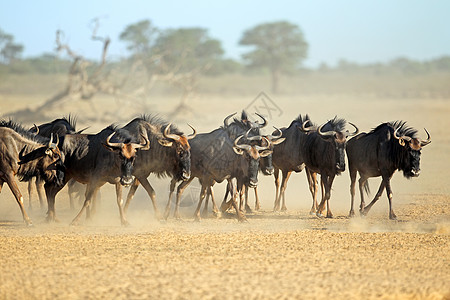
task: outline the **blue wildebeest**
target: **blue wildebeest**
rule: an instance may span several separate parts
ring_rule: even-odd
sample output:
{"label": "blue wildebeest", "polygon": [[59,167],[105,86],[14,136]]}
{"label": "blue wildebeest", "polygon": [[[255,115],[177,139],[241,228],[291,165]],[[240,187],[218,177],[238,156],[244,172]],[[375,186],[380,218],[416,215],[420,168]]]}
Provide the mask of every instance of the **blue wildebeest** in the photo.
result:
{"label": "blue wildebeest", "polygon": [[[271,134],[267,135],[262,135],[249,137],[247,131],[245,138],[252,143],[256,141],[261,141],[262,137],[265,137],[269,142],[269,146],[266,151],[273,151],[275,146],[281,143],[285,140],[280,129],[274,127],[275,131]],[[240,208],[243,212],[245,206],[245,212],[251,213],[252,211],[248,203],[249,178],[240,178],[243,180],[243,184],[236,183],[239,186],[243,186],[239,194],[240,198]],[[259,171],[264,175],[269,176],[274,174],[273,158],[271,154],[262,156],[259,166]],[[233,190],[234,188],[232,180],[229,180],[226,191],[224,199],[226,199],[229,194],[233,195]],[[255,200],[255,210],[260,210],[260,204],[258,195],[257,186],[254,186]],[[245,205],[242,205],[242,194],[244,194],[245,200]],[[227,205],[222,208],[223,210],[226,209],[231,205],[227,201]]]}
{"label": "blue wildebeest", "polygon": [[143,116],[133,120],[123,128],[138,137],[139,135],[144,136],[149,139],[152,149],[144,153],[142,152],[137,158],[133,174],[135,178],[128,194],[124,209],[125,213],[139,185],[141,183],[151,199],[154,209],[156,217],[160,218],[159,212],[156,203],[156,195],[154,190],[147,178],[152,173],[159,177],[171,176],[173,182],[190,179],[191,169],[191,160],[189,140],[196,136],[196,130],[191,126],[193,134],[186,136],[175,126],[155,116]]}
{"label": "blue wildebeest", "polygon": [[[72,134],[63,136],[59,145],[62,153],[65,168],[64,185],[62,186],[56,186],[52,184],[46,183],[44,187],[46,192],[48,204],[48,213],[47,220],[52,221],[56,220],[55,209],[55,196],[69,180],[74,179],[80,183],[87,184],[85,200],[83,206],[78,214],[73,220],[71,224],[76,225],[85,209],[87,219],[91,218],[89,206],[94,201],[99,188],[108,182],[112,184],[119,183],[123,185],[129,185],[133,182],[132,171],[137,149],[148,150],[150,146],[148,140],[143,137],[144,143],[137,144],[126,130],[118,129],[112,126],[109,126],[96,134]],[[128,224],[124,216],[121,195],[117,194],[117,200],[121,221],[124,226]],[[111,140],[113,136],[120,141],[112,142]]]}
{"label": "blue wildebeest", "polygon": [[[417,135],[417,130],[407,126],[405,121],[395,121],[381,124],[368,133],[362,133],[350,140],[347,145],[347,153],[351,183],[350,187],[351,197],[351,207],[349,215],[354,217],[354,212],[353,208],[355,192],[355,184],[357,173],[360,173],[359,186],[361,199],[360,210],[361,215],[366,215],[374,204],[380,197],[384,189],[386,189],[389,205],[389,219],[397,219],[392,207],[392,197],[393,197],[390,180],[396,170],[403,171],[403,175],[407,178],[416,177],[420,175],[420,157],[422,147],[428,145],[431,141],[430,135],[426,129],[427,136],[427,140],[420,140]],[[368,178],[382,176],[381,183],[377,193],[369,205],[365,206],[363,189],[369,193],[368,182]]]}
{"label": "blue wildebeest", "polygon": [[57,142],[53,140],[53,136],[49,139],[31,134],[20,125],[11,121],[0,121],[0,192],[4,183],[6,182],[14,195],[21,210],[24,221],[28,225],[32,224],[23,206],[23,198],[15,179],[16,175],[22,178],[22,180],[28,180],[32,177],[36,176],[40,176],[47,182],[52,182],[56,185],[60,185],[62,180],[62,173],[57,171],[57,165],[61,163],[61,155],[57,145]]}
{"label": "blue wildebeest", "polygon": [[[280,203],[281,205],[281,210],[285,211],[287,209],[285,199],[285,189],[286,191],[288,181],[292,172],[301,172],[305,167],[304,146],[308,133],[316,128],[307,114],[303,116],[300,114],[297,118],[292,121],[288,128],[281,128],[282,135],[286,140],[282,144],[274,146],[272,158],[275,170],[274,174],[276,191],[274,206],[273,210],[275,211],[280,210]],[[316,213],[316,207],[315,194],[311,184],[315,182],[315,178],[311,180],[311,173],[306,170],[306,173],[310,189],[313,196],[313,205],[310,211]],[[280,169],[282,174],[281,187],[280,189],[279,173]],[[307,130],[300,131],[299,128],[306,128]]]}
{"label": "blue wildebeest", "polygon": [[316,198],[317,188],[314,172],[321,175],[322,199],[317,209],[317,214],[321,216],[326,204],[327,206],[327,218],[333,218],[329,203],[331,195],[331,189],[335,176],[341,174],[345,169],[345,149],[348,136],[352,136],[357,134],[360,130],[354,124],[349,122],[356,130],[352,133],[344,130],[346,126],[347,120],[335,117],[331,120],[323,124],[316,130],[309,130],[304,127],[298,129],[301,131],[309,132],[303,145],[302,150],[304,157],[304,162],[307,169],[314,176],[309,185],[313,187],[313,200]]}
{"label": "blue wildebeest", "polygon": [[[198,134],[190,143],[191,147],[191,178],[187,181],[182,182],[177,189],[176,203],[174,216],[179,219],[179,214],[178,210],[179,206],[180,198],[184,190],[194,178],[198,178],[201,185],[200,199],[196,210],[194,216],[196,220],[200,220],[200,210],[202,202],[208,191],[213,198],[212,187],[216,182],[221,182],[226,179],[249,177],[249,186],[256,186],[259,163],[260,158],[272,152],[264,152],[268,147],[269,141],[265,138],[261,140],[267,145],[263,146],[240,143],[245,134],[243,134],[232,140],[227,128],[221,127],[209,133]],[[246,217],[242,215],[236,204],[236,193],[233,197],[232,204],[237,213],[238,220],[242,222]],[[166,216],[168,216],[170,211],[170,198],[166,208]],[[217,210],[214,199],[212,198],[215,212]]]}
{"label": "blue wildebeest", "polygon": [[[86,128],[80,131],[76,131],[76,118],[70,115],[67,117],[59,118],[47,123],[42,124],[38,126],[34,125],[34,126],[28,130],[36,135],[42,136],[48,138],[53,134],[55,136],[62,136],[68,134],[72,134],[79,133],[83,132]],[[37,192],[40,205],[41,209],[43,206],[44,195],[43,180],[39,176],[36,176],[35,185]],[[32,207],[32,195],[33,179],[31,178],[28,182],[29,208],[30,210]],[[71,208],[74,209],[73,202],[73,198],[72,196],[75,184],[75,181],[73,181],[68,183],[69,188],[70,204]]]}

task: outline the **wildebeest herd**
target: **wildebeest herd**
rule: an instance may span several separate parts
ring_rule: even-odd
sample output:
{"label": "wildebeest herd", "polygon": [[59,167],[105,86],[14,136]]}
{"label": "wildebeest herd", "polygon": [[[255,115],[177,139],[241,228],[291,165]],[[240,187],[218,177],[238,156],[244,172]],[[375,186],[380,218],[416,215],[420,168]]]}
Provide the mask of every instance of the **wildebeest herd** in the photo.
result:
{"label": "wildebeest herd", "polygon": [[[174,125],[158,117],[145,115],[134,119],[122,127],[110,125],[96,134],[86,134],[75,129],[75,120],[70,116],[27,129],[23,126],[10,120],[0,120],[0,192],[5,181],[15,196],[26,224],[33,224],[26,212],[16,179],[29,182],[30,208],[31,204],[31,180],[35,179],[39,198],[42,206],[44,189],[48,207],[47,221],[56,221],[55,198],[59,191],[68,183],[73,208],[72,196],[82,183],[86,185],[84,203],[71,224],[77,224],[85,210],[88,220],[95,207],[95,200],[100,187],[108,182],[115,185],[121,223],[127,226],[126,211],[139,185],[143,186],[151,199],[156,217],[166,219],[170,216],[171,203],[177,184],[174,217],[180,219],[179,208],[183,191],[196,177],[201,185],[199,200],[194,216],[197,221],[202,217],[200,212],[203,201],[205,213],[211,198],[214,213],[220,213],[214,197],[213,185],[227,180],[227,189],[219,210],[225,211],[233,207],[239,221],[246,220],[245,213],[251,210],[247,202],[249,189],[254,188],[256,199],[255,210],[260,208],[257,189],[259,171],[267,176],[274,175],[276,192],[273,210],[286,210],[285,192],[290,173],[305,171],[312,198],[311,213],[321,216],[326,206],[327,210],[326,217],[333,217],[330,207],[331,189],[335,176],[345,171],[345,157],[347,156],[350,177],[351,207],[349,215],[354,216],[353,206],[357,173],[360,173],[359,186],[361,200],[360,213],[365,216],[385,189],[389,202],[389,219],[396,219],[392,206],[392,192],[390,180],[396,170],[402,171],[406,178],[419,176],[421,149],[432,141],[426,128],[427,140],[420,140],[417,130],[407,126],[405,121],[395,121],[381,124],[368,133],[360,133],[357,126],[341,118],[336,117],[320,125],[315,124],[307,115],[300,115],[285,128],[276,128],[271,134],[262,134],[268,123],[264,117],[256,113],[257,121],[252,121],[244,110],[238,118],[235,113],[225,118],[222,126],[208,133],[199,133],[191,126],[193,133],[187,136]],[[158,210],[155,191],[148,180],[150,174],[171,178],[169,198],[163,216]],[[369,191],[367,178],[380,176],[382,182],[373,200],[366,207],[363,194]],[[125,205],[122,196],[122,186],[130,186]],[[320,183],[322,197],[320,203],[316,203]],[[350,132],[347,128],[348,124],[353,128]],[[280,170],[282,175],[281,184],[279,178]]]}

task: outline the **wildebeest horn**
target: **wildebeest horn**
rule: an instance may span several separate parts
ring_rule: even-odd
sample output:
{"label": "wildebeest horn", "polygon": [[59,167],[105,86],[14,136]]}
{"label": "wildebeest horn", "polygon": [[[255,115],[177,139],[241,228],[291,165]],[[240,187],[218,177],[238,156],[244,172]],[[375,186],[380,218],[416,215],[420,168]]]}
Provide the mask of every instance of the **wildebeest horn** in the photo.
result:
{"label": "wildebeest horn", "polygon": [[240,136],[236,138],[234,142],[234,146],[240,149],[247,150],[247,151],[250,150],[251,146],[249,145],[243,144],[245,145],[239,145],[238,142],[244,135],[240,135]]}
{"label": "wildebeest horn", "polygon": [[224,119],[224,128],[228,127],[229,126],[228,121],[228,120],[236,114],[236,112],[232,114],[231,114]]}
{"label": "wildebeest horn", "polygon": [[430,142],[431,144],[431,137],[429,133],[426,129],[425,127],[424,129],[427,134],[427,140],[423,141],[421,141],[421,145],[422,147],[428,145]]}
{"label": "wildebeest horn", "polygon": [[169,134],[169,129],[171,125],[171,123],[169,123],[166,127],[163,133],[164,137],[169,139],[169,138],[174,140],[177,141],[180,139],[180,136],[175,134]]}
{"label": "wildebeest horn", "polygon": [[114,133],[110,134],[106,140],[106,143],[109,147],[114,148],[122,148],[124,144],[122,142],[118,143],[114,143],[110,142],[110,138],[111,140],[112,136],[114,136],[116,132],[112,132]]}
{"label": "wildebeest horn", "polygon": [[139,144],[133,143],[131,144],[134,149],[149,150],[150,148],[150,142],[148,138],[142,134],[141,135],[141,136],[144,140],[144,144]]}
{"label": "wildebeest horn", "polygon": [[347,122],[355,128],[355,132],[351,133],[347,130],[346,132],[346,136],[353,136],[359,133],[359,131],[358,127],[354,124],[350,122]]}
{"label": "wildebeest horn", "polygon": [[399,128],[396,128],[394,131],[394,137],[399,140],[402,139],[409,142],[409,140],[410,142],[412,138],[408,136],[403,136],[399,137],[397,134]]}
{"label": "wildebeest horn", "polygon": [[59,143],[59,137],[56,133],[56,139],[57,137],[56,143],[53,143],[53,133],[51,133],[50,140],[48,144],[48,148],[56,148]]}
{"label": "wildebeest horn", "polygon": [[258,124],[260,128],[264,128],[267,124],[267,120],[261,115],[258,113],[254,113],[257,115],[263,120],[263,123],[261,124],[258,123]]}
{"label": "wildebeest horn", "polygon": [[313,130],[313,128],[310,128],[306,127],[306,124],[312,122],[309,120],[307,120],[303,122],[302,125],[301,130],[305,132],[308,132]]}
{"label": "wildebeest horn", "polygon": [[188,141],[189,140],[193,138],[197,135],[197,132],[194,127],[193,128],[190,124],[186,124],[193,130],[193,133],[191,135],[187,136]]}
{"label": "wildebeest horn", "polygon": [[261,150],[265,150],[269,148],[270,142],[266,137],[262,137],[262,139],[266,142],[267,146],[260,146],[256,145],[254,146],[256,150],[261,151]]}
{"label": "wildebeest horn", "polygon": [[74,133],[77,134],[81,134],[81,133],[91,127],[89,126],[76,132]]}
{"label": "wildebeest horn", "polygon": [[268,136],[271,140],[280,138],[282,137],[282,133],[280,129],[274,126],[273,127],[278,133],[278,135],[268,135]]}
{"label": "wildebeest horn", "polygon": [[334,131],[328,131],[323,133],[321,130],[326,123],[325,123],[321,125],[320,126],[317,130],[317,132],[320,136],[326,138],[324,137],[334,136],[336,132]]}
{"label": "wildebeest horn", "polygon": [[37,125],[35,123],[33,129],[36,131],[32,133],[35,135],[38,135],[39,133],[39,129]]}
{"label": "wildebeest horn", "polygon": [[262,137],[260,135],[248,137],[248,135],[252,129],[251,127],[245,134],[244,137],[248,140],[253,141],[257,140],[257,141],[261,140]]}

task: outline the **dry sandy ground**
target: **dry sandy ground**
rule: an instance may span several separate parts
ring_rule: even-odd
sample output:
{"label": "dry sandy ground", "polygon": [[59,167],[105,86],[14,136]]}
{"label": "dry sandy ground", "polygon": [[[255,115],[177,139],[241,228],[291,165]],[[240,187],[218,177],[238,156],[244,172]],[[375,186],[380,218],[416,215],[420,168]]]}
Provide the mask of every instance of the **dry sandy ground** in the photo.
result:
{"label": "dry sandy ground", "polygon": [[[429,101],[417,99],[389,100],[351,98],[344,101],[331,97],[285,97],[276,100],[283,112],[270,118],[271,125],[286,126],[298,114],[307,112],[319,123],[338,114],[357,124],[366,131],[384,121],[404,119],[420,130],[425,126],[431,132],[433,142],[422,151],[422,175],[410,181],[395,173],[392,185],[394,192],[394,208],[399,220],[389,221],[385,194],[366,218],[348,219],[349,199],[347,172],[335,180],[331,202],[335,219],[322,219],[309,215],[310,198],[304,174],[293,174],[287,192],[288,212],[271,213],[274,195],[273,178],[261,176],[259,185],[263,211],[248,215],[248,222],[241,224],[231,217],[207,218],[198,223],[192,222],[192,214],[196,200],[196,186],[187,191],[182,210],[183,222],[170,219],[166,222],[156,222],[146,194],[139,190],[129,210],[130,227],[122,228],[120,224],[112,186],[105,186],[97,212],[93,220],[74,227],[67,226],[76,213],[68,208],[66,189],[58,195],[56,210],[61,223],[49,224],[44,223],[45,209],[41,211],[35,201],[31,214],[35,227],[25,228],[18,209],[6,185],[0,196],[0,299],[137,299],[160,298],[169,299],[292,298],[306,299],[317,298],[356,299],[384,298],[389,299],[450,299],[450,187],[446,181],[450,176],[450,139],[448,134],[450,106],[447,99]],[[231,99],[200,97],[192,105],[201,108],[202,117],[189,121],[201,131],[209,131],[221,125],[224,116],[247,106],[252,99]],[[156,189],[161,210],[167,196],[168,180],[150,179]],[[64,111],[54,110],[52,118],[72,112],[79,114],[79,128],[92,124],[83,123],[83,115],[75,106]],[[20,105],[15,101],[10,106],[5,102],[0,103],[4,112]],[[218,200],[223,196],[224,184],[214,187]],[[109,124],[93,124],[92,132]],[[379,181],[375,179],[371,181],[372,192]],[[170,108],[158,106],[163,113]],[[26,193],[26,184],[21,184],[22,191]],[[174,107],[177,102],[173,101],[166,106]],[[128,112],[135,115],[141,112]]]}

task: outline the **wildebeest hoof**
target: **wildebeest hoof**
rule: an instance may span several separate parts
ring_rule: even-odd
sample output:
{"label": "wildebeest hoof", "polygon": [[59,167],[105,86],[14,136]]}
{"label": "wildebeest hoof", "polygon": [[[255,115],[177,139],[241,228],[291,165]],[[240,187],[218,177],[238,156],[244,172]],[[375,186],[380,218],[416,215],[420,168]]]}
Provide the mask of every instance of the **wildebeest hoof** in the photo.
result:
{"label": "wildebeest hoof", "polygon": [[127,220],[123,220],[121,223],[122,226],[126,227],[130,226],[130,224]]}

